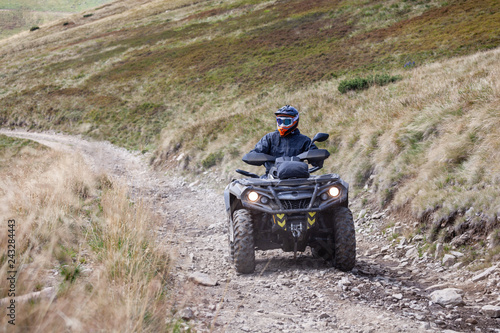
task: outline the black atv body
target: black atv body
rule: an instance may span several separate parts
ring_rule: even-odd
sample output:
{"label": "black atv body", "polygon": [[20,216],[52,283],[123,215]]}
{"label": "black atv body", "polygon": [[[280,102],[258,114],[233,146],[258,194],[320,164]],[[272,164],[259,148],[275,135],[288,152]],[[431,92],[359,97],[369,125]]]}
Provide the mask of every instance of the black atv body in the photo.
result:
{"label": "black atv body", "polygon": [[[349,271],[354,267],[356,252],[355,232],[352,214],[348,207],[348,185],[336,174],[330,174],[311,176],[312,172],[319,170],[320,166],[309,168],[306,162],[317,165],[322,163],[329,155],[328,151],[323,149],[313,149],[294,157],[274,157],[266,154],[250,153],[244,156],[243,161],[253,165],[262,165],[267,162],[275,163],[264,180],[257,175],[241,170],[236,171],[251,178],[233,180],[226,188],[224,194],[226,209],[228,216],[228,238],[231,258],[238,273],[252,273],[255,268],[255,250],[267,250],[280,248],[284,251],[297,253],[305,251],[307,246],[311,247],[313,254],[333,263],[339,269]],[[323,141],[328,138],[328,134],[318,133],[312,141]]]}

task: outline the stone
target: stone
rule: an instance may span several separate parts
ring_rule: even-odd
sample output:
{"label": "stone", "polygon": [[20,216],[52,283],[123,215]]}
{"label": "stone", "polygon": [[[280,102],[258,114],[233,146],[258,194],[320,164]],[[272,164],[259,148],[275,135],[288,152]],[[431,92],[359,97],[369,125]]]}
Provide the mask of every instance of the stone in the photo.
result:
{"label": "stone", "polygon": [[447,289],[437,290],[430,294],[431,300],[434,303],[439,304],[443,306],[452,305],[463,305],[464,303],[461,294],[463,294],[462,290],[455,288],[445,288]]}
{"label": "stone", "polygon": [[450,254],[445,254],[442,260],[442,265],[446,267],[449,267],[455,264],[456,262],[456,257]]}
{"label": "stone", "polygon": [[450,243],[451,246],[457,247],[461,246],[467,243],[467,242],[471,237],[471,236],[470,232],[467,232],[463,234],[452,239],[452,240]]}
{"label": "stone", "polygon": [[439,326],[444,327],[446,326],[446,323],[442,320],[438,319],[437,321],[436,319],[434,323]]}
{"label": "stone", "polygon": [[378,246],[375,246],[369,249],[365,252],[365,256],[370,256],[374,255],[377,251],[378,250]]}
{"label": "stone", "polygon": [[429,323],[428,322],[424,322],[420,324],[420,329],[423,330],[429,330],[431,327]]}
{"label": "stone", "polygon": [[364,218],[366,216],[367,212],[367,210],[366,209],[362,209],[359,213],[358,215],[358,219]]}
{"label": "stone", "polygon": [[392,295],[392,296],[394,299],[401,300],[403,299],[403,294],[399,293],[395,294]]}
{"label": "stone", "polygon": [[496,231],[495,231],[491,233],[490,234],[487,238],[488,242],[488,247],[489,249],[493,249],[497,246],[500,245],[500,240],[498,239],[498,235]]}
{"label": "stone", "polygon": [[437,243],[436,246],[435,254],[435,258],[436,260],[442,257],[443,255],[443,251],[444,251],[443,247],[443,243]]}
{"label": "stone", "polygon": [[190,275],[188,279],[193,282],[200,285],[209,286],[216,286],[217,284],[217,280],[211,277],[207,274],[199,272],[195,272]]}
{"label": "stone", "polygon": [[490,305],[486,305],[482,307],[481,310],[486,316],[493,318],[500,318],[500,306]]}
{"label": "stone", "polygon": [[188,185],[189,188],[191,188],[199,184],[200,182],[200,180],[197,180],[193,182]]}
{"label": "stone", "polygon": [[459,258],[464,257],[464,254],[458,251],[450,251],[450,254],[456,257],[457,258]]}
{"label": "stone", "polygon": [[331,316],[326,313],[322,313],[319,317],[319,319],[324,319],[331,318],[329,317]]}
{"label": "stone", "polygon": [[181,161],[184,157],[184,153],[181,153],[176,159],[176,161]]}
{"label": "stone", "polygon": [[484,279],[487,278],[487,277],[498,269],[498,264],[487,269],[481,273],[471,278],[472,282],[476,282]]}
{"label": "stone", "polygon": [[464,262],[459,262],[455,264],[450,268],[457,270],[462,268],[466,266],[466,263]]}
{"label": "stone", "polygon": [[405,257],[412,259],[410,258],[414,258],[418,257],[418,251],[416,247],[412,247],[406,252]]}
{"label": "stone", "polygon": [[380,218],[384,217],[384,213],[382,212],[380,213],[376,213],[372,215],[372,219],[382,219]]}
{"label": "stone", "polygon": [[386,246],[382,248],[381,247],[380,253],[384,254],[388,252],[390,250],[391,246],[389,245],[387,246]]}
{"label": "stone", "polygon": [[184,320],[189,320],[194,319],[194,313],[192,309],[188,307],[185,307],[180,313],[180,317]]}
{"label": "stone", "polygon": [[412,239],[413,242],[422,241],[424,239],[423,235],[419,235],[421,234],[414,236]]}
{"label": "stone", "polygon": [[344,285],[350,285],[352,284],[350,280],[349,281],[348,277],[342,277],[340,281],[341,284]]}

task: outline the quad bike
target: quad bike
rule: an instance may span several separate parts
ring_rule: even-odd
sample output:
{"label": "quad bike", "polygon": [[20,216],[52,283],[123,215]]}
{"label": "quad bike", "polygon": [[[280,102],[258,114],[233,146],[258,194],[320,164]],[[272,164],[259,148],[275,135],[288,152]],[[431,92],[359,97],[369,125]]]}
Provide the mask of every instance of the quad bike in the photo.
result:
{"label": "quad bike", "polygon": [[[226,188],[224,192],[225,205],[228,216],[228,236],[230,257],[238,273],[247,274],[255,270],[255,250],[267,250],[280,248],[287,252],[294,252],[295,259],[297,251],[304,252],[307,246],[311,247],[314,256],[321,257],[342,271],[349,271],[355,266],[356,248],[355,232],[352,214],[348,207],[348,185],[336,174],[329,174],[314,176],[309,175],[322,168],[323,162],[330,154],[326,149],[313,149],[292,157],[275,157],[260,153],[247,153],[242,160],[246,163],[259,166],[266,163],[271,166],[267,177],[262,178],[255,174],[237,169],[237,172],[250,178],[233,180]],[[318,133],[310,143],[325,141],[329,135],[324,133]],[[309,169],[308,163],[316,166]]]}

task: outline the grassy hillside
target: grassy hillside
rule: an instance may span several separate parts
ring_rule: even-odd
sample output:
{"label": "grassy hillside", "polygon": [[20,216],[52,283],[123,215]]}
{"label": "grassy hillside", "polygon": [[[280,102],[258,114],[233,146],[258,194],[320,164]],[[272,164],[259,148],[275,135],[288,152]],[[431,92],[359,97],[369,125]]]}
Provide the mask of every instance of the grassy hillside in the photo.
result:
{"label": "grassy hillside", "polygon": [[[0,326],[5,331],[24,331],[30,327],[52,332],[68,330],[82,331],[83,327],[92,330],[144,331],[148,332],[169,331],[168,326],[172,324],[164,319],[170,308],[168,274],[169,262],[165,249],[156,243],[150,232],[159,221],[146,205],[139,203],[131,204],[127,194],[127,190],[111,183],[107,177],[93,174],[80,156],[72,156],[51,150],[29,141],[10,138],[0,135],[0,208],[0,218],[5,222],[0,227],[0,246],[7,250],[9,243],[7,221],[14,218],[15,262],[10,262],[5,250],[0,256],[0,276],[9,277],[8,271],[17,270],[15,289],[16,297],[41,292],[44,296],[37,299],[25,300],[16,299],[16,317],[14,330],[6,321],[13,319],[3,315],[0,320]],[[0,282],[0,299],[9,301],[12,297],[9,293],[10,281],[3,277]]]}
{"label": "grassy hillside", "polygon": [[31,29],[32,27],[39,26],[45,23],[59,19],[68,15],[67,13],[34,11],[12,10],[4,10],[0,9],[0,39]]}
{"label": "grassy hillside", "polygon": [[38,27],[50,22],[69,16],[73,13],[77,13],[87,9],[93,8],[106,3],[110,2],[110,0],[65,1],[57,0],[18,0],[14,1],[8,0],[0,0],[0,39],[25,31],[29,30],[34,27]]}
{"label": "grassy hillside", "polygon": [[[495,235],[499,227],[498,168],[499,163],[498,102],[500,2],[496,0],[466,1],[367,1],[355,0],[209,1],[179,0],[167,1],[123,0],[74,17],[69,25],[51,24],[33,34],[23,33],[0,44],[0,122],[5,126],[19,126],[38,130],[51,128],[107,140],[130,148],[156,151],[156,165],[176,165],[189,171],[198,172],[213,166],[230,177],[234,166],[242,167],[239,158],[265,133],[274,129],[273,111],[284,104],[295,104],[301,111],[301,130],[311,136],[317,131],[329,132],[332,138],[324,145],[333,153],[324,171],[337,171],[352,184],[354,194],[363,195],[365,186],[372,192],[368,201],[380,208],[390,208],[417,222],[418,231],[409,227],[406,233],[425,232],[431,241],[439,240],[449,242],[462,236],[457,246],[471,244],[476,236]],[[343,80],[375,74],[399,75],[402,79],[395,83],[358,92],[340,93],[337,88]]]}
{"label": "grassy hillside", "polygon": [[0,0],[0,9],[16,9],[38,11],[61,12],[79,12],[91,8],[96,7],[105,3],[112,2],[109,0],[38,0],[18,0],[14,1],[10,0]]}

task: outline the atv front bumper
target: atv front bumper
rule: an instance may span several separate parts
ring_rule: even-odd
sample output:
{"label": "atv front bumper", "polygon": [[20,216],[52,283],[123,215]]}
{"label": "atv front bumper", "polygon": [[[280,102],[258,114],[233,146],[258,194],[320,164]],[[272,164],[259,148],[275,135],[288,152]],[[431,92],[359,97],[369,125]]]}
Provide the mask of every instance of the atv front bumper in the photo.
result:
{"label": "atv front bumper", "polygon": [[306,179],[290,179],[284,180],[268,179],[244,179],[234,181],[245,187],[241,194],[241,202],[244,208],[274,215],[281,214],[312,213],[324,211],[336,205],[346,203],[348,199],[348,184],[343,181],[335,174],[329,174]]}

